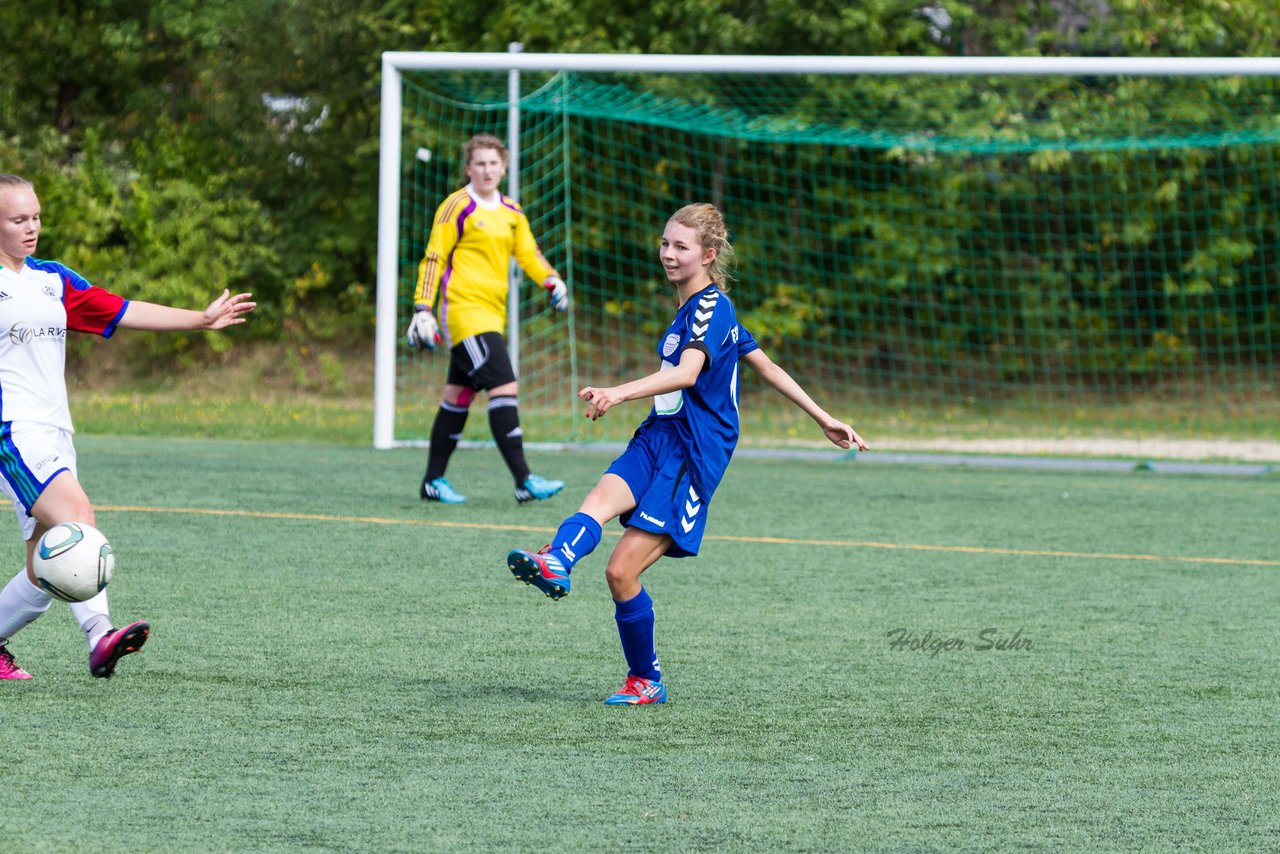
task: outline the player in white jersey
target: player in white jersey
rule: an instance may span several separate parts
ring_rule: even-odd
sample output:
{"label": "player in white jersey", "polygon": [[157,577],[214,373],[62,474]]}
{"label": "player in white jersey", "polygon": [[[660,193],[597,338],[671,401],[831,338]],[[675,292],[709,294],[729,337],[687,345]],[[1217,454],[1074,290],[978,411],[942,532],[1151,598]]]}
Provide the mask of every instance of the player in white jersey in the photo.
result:
{"label": "player in white jersey", "polygon": [[[0,174],[0,488],[12,499],[26,545],[26,565],[0,591],[0,681],[32,678],[16,662],[7,645],[8,639],[47,610],[53,598],[36,584],[30,567],[37,542],[50,527],[67,521],[95,525],[93,508],[78,480],[65,381],[65,343],[68,330],[111,337],[119,327],[154,331],[215,330],[244,322],[244,315],[256,307],[248,293],[233,295],[226,291],[201,312],[126,299],[91,284],[64,264],[33,258],[41,227],[39,198],[30,182],[16,175]],[[70,605],[88,640],[90,673],[96,677],[111,677],[118,659],[140,648],[149,635],[150,625],[139,619],[117,630],[110,621],[105,590],[88,601]]]}

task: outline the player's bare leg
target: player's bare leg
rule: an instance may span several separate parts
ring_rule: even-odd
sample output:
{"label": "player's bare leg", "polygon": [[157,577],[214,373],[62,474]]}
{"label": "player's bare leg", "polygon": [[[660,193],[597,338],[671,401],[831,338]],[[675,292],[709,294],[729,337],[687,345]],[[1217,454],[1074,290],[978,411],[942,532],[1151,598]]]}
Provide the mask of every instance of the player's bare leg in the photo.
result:
{"label": "player's bare leg", "polygon": [[635,528],[627,528],[612,554],[606,572],[606,579],[615,603],[615,617],[624,654],[628,664],[628,674],[622,688],[604,701],[608,705],[644,705],[666,702],[667,692],[661,677],[654,641],[654,615],[651,598],[640,583],[640,576],[664,555],[673,543],[669,534],[658,534]]}
{"label": "player's bare leg", "polygon": [[634,598],[641,590],[640,576],[666,553],[672,542],[670,535],[654,533],[636,528],[627,528],[611,555],[606,571],[606,578],[613,600],[619,602]]}
{"label": "player's bare leg", "polygon": [[33,532],[26,545],[26,565],[0,591],[0,679],[7,680],[32,678],[17,663],[7,645],[8,639],[47,611],[53,601],[51,595],[37,585],[32,568],[32,561],[37,543],[50,527],[64,521],[81,521],[92,524],[94,517],[92,507],[82,488],[70,471],[63,471],[52,479],[44,488],[31,510],[31,516],[35,521]]}
{"label": "player's bare leg", "polygon": [[623,478],[613,473],[605,473],[584,499],[578,511],[589,515],[602,525],[636,507],[636,498]]}
{"label": "player's bare leg", "polygon": [[[110,618],[107,593],[104,589],[88,601],[70,603],[70,608],[84,632],[90,653],[89,666],[92,676],[103,678],[111,676],[119,659],[140,649],[149,636],[150,626],[144,621],[134,621],[122,629],[114,629]],[[31,515],[37,520],[35,531],[27,543],[27,574],[34,585],[32,565],[35,549],[40,539],[49,528],[64,522],[82,522],[95,526],[93,507],[78,480],[67,471],[55,476],[32,507]]]}
{"label": "player's bare leg", "polygon": [[91,502],[78,481],[69,471],[63,471],[50,481],[31,508],[31,515],[36,521],[35,530],[26,543],[28,577],[35,584],[32,563],[36,547],[40,539],[51,527],[64,522],[82,522],[96,527],[94,511]]}

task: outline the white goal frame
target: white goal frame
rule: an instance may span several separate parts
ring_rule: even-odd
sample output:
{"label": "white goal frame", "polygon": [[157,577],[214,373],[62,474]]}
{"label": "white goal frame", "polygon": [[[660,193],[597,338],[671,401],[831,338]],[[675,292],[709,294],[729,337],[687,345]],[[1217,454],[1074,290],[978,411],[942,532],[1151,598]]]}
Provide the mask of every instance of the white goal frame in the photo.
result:
{"label": "white goal frame", "polygon": [[[1124,76],[1280,76],[1280,58],[998,57],[930,57],[560,54],[528,54],[513,45],[509,53],[421,52],[383,52],[382,62],[377,261],[373,445],[381,450],[424,442],[397,440],[394,435],[396,348],[400,334],[396,317],[399,283],[398,256],[402,117],[402,76],[404,72],[438,70],[508,72],[511,96],[509,195],[519,198],[519,155],[518,74],[522,71],[632,72],[669,73],[873,75]],[[513,363],[518,360],[519,319],[514,307],[510,314]],[[516,288],[512,288],[511,301],[515,306]]]}

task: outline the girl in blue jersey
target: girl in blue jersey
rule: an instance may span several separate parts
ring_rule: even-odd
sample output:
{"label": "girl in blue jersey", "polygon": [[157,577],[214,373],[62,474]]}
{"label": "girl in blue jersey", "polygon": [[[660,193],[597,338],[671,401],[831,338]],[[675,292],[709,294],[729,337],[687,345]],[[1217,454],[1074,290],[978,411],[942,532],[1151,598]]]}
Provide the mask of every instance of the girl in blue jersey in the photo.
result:
{"label": "girl in blue jersey", "polygon": [[[79,481],[64,376],[66,332],[75,331],[111,337],[118,328],[164,331],[219,329],[244,322],[244,315],[255,307],[248,294],[231,295],[226,291],[202,311],[181,309],[127,299],[95,286],[61,263],[33,258],[41,228],[41,206],[32,184],[17,175],[0,175],[0,491],[11,497],[26,546],[26,564],[0,591],[0,681],[32,678],[16,662],[7,645],[9,638],[49,609],[51,595],[36,585],[31,569],[35,546],[50,527],[65,522],[95,523],[94,510]],[[89,670],[94,677],[111,677],[118,659],[141,648],[151,631],[148,623],[138,620],[118,629],[110,622],[105,589],[89,600],[70,604],[89,644]]]}
{"label": "girl in blue jersey", "polygon": [[722,214],[709,203],[683,207],[670,218],[661,237],[660,262],[677,291],[680,308],[658,344],[659,371],[615,387],[585,387],[579,392],[591,421],[602,417],[619,402],[653,397],[653,408],[620,457],[615,460],[575,513],[561,524],[552,544],[536,553],[521,549],[510,551],[507,564],[515,577],[557,599],[569,594],[571,567],[599,544],[603,524],[617,516],[626,528],[605,569],[628,673],[623,688],[604,701],[610,705],[635,705],[665,702],[666,696],[655,649],[653,604],[639,577],[662,556],[685,557],[697,555],[706,526],[710,505],[738,441],[738,362],[740,347],[766,379],[815,418],[834,442],[866,448],[858,434],[820,410],[795,382],[747,339],[724,288],[733,253]]}

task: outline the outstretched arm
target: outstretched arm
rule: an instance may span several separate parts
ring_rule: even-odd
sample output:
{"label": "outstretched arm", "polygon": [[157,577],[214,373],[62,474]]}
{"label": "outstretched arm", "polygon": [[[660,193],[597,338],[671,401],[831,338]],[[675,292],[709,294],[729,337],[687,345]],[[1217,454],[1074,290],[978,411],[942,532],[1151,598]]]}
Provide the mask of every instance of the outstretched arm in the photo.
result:
{"label": "outstretched arm", "polygon": [[856,448],[864,451],[870,448],[851,426],[834,418],[815,402],[795,380],[781,367],[772,361],[762,349],[756,349],[741,358],[769,384],[794,403],[814,420],[833,443],[842,448]]}
{"label": "outstretched arm", "polygon": [[579,391],[578,397],[588,403],[586,418],[596,420],[601,417],[614,405],[633,399],[650,397],[689,387],[695,384],[706,362],[706,354],[697,348],[685,348],[678,365],[614,387],[585,387]]}
{"label": "outstretched arm", "polygon": [[256,303],[249,301],[253,295],[246,293],[231,295],[227,289],[203,311],[176,308],[140,301],[130,301],[127,310],[118,323],[118,327],[151,331],[217,330],[228,326],[245,322],[244,315],[256,308]]}

